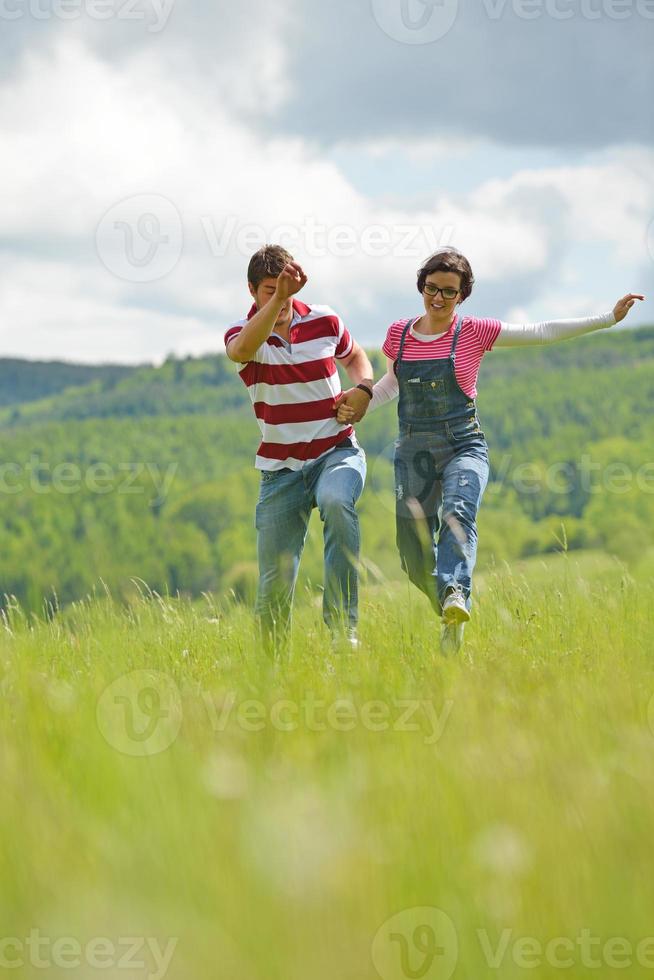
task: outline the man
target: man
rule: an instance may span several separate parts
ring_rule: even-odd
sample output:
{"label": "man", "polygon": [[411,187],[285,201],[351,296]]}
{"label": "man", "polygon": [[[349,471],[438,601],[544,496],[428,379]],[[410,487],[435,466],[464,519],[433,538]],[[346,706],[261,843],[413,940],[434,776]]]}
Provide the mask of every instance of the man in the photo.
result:
{"label": "man", "polygon": [[249,261],[248,284],[254,303],[247,317],[226,330],[225,344],[228,357],[241,365],[239,372],[249,392],[262,435],[255,465],[263,473],[256,511],[259,579],[256,609],[267,651],[278,649],[288,636],[294,590],[311,512],[317,506],[324,526],[324,584],[323,617],[335,640],[344,635],[352,646],[357,647],[359,524],[355,506],[366,480],[365,454],[358,444],[351,425],[337,422],[335,404],[341,390],[336,360],[340,361],[355,386],[348,403],[362,412],[372,396],[373,371],[367,355],[352,339],[339,316],[329,307],[307,305],[293,298],[306,285],[307,276],[286,250],[276,245],[262,247]]}

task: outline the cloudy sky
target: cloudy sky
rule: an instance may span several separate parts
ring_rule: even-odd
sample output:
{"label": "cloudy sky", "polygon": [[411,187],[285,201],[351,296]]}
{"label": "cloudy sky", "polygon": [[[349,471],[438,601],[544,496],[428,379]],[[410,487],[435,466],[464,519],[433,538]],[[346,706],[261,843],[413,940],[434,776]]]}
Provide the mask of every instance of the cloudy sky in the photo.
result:
{"label": "cloudy sky", "polygon": [[654,65],[654,0],[238,0],[0,0],[0,356],[124,362],[159,361],[170,352],[198,354],[221,350],[225,327],[249,307],[244,275],[250,253],[265,241],[282,241],[304,265],[310,278],[303,298],[338,308],[361,343],[379,345],[391,320],[420,311],[414,271],[437,245],[453,244],[469,255],[479,283],[466,308],[475,314],[519,320],[603,312],[629,289],[649,293],[631,322],[654,323]]}

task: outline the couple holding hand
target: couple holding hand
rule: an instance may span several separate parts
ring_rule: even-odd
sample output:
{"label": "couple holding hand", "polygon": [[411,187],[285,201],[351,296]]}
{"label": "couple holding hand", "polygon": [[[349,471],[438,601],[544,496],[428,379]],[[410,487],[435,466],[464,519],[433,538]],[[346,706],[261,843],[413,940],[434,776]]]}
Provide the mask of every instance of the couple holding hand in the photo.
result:
{"label": "couple holding hand", "polygon": [[[371,362],[333,309],[296,300],[308,277],[284,248],[274,245],[261,248],[250,260],[247,279],[253,304],[247,316],[230,327],[225,334],[226,351],[247,387],[262,434],[255,465],[262,473],[256,516],[259,580],[256,609],[266,649],[271,653],[283,646],[288,636],[296,580],[312,508],[318,507],[324,530],[324,582],[323,617],[335,640],[357,647],[359,527],[356,504],[365,484],[366,460],[352,427],[368,412],[398,396],[399,435],[394,458],[397,543],[402,567],[442,619],[440,649],[446,655],[461,647],[465,623],[470,619],[472,578],[477,549],[477,514],[489,475],[488,449],[476,409],[476,381],[483,356],[494,348],[549,344],[610,326],[622,320],[642,294],[627,294],[606,314],[589,318],[522,324],[460,315],[458,308],[471,294],[475,279],[468,261],[457,249],[445,248],[430,256],[417,273],[417,287],[425,307],[420,315],[392,322],[383,345],[388,372],[374,385]],[[342,393],[336,361],[342,364],[354,387]]]}

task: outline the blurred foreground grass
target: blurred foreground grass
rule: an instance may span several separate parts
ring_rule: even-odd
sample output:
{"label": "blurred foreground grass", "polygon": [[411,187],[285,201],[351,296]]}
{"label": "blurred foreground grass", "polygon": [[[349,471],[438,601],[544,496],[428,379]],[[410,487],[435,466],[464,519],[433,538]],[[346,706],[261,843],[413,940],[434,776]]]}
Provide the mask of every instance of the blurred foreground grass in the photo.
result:
{"label": "blurred foreground grass", "polygon": [[1,719],[0,967],[22,976],[269,980],[340,980],[429,978],[653,976],[654,966],[654,881],[650,865],[654,824],[654,590],[651,581],[636,581],[610,559],[560,557],[482,576],[464,656],[446,662],[437,653],[438,626],[421,596],[399,587],[366,591],[362,606],[362,651],[356,655],[331,653],[316,605],[299,606],[291,661],[272,667],[258,650],[248,610],[160,598],[145,589],[128,607],[97,596],[40,621],[9,605],[0,635]]}

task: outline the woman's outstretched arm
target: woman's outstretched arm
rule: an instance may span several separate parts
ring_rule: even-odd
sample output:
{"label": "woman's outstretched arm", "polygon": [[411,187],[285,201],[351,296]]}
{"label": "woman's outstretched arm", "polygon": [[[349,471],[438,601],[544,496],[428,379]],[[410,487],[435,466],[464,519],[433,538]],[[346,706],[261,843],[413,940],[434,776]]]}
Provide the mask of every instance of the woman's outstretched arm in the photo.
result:
{"label": "woman's outstretched arm", "polygon": [[645,296],[638,294],[626,294],[616,305],[613,310],[599,316],[573,319],[545,321],[536,323],[518,324],[502,322],[502,329],[493,347],[510,347],[551,344],[611,326],[624,319],[636,300],[643,300]]}

